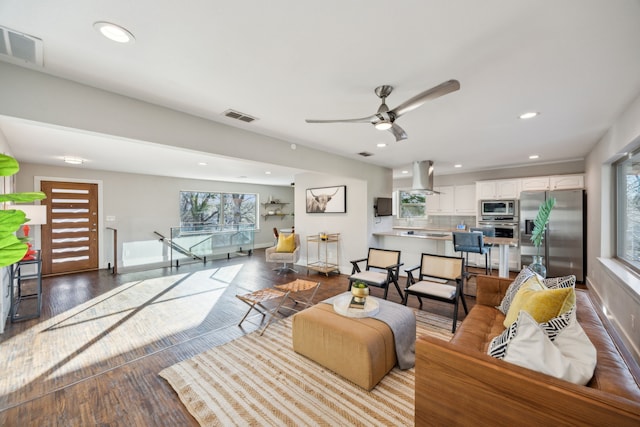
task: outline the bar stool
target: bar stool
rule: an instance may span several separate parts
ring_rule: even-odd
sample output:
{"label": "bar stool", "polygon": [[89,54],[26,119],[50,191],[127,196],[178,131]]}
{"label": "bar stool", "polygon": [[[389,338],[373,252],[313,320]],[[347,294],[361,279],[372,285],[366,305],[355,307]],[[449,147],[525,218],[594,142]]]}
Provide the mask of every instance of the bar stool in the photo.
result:
{"label": "bar stool", "polygon": [[[483,237],[496,237],[496,232],[495,227],[483,226],[485,227],[470,227],[469,230],[473,232],[482,232]],[[484,240],[483,243],[484,247],[488,248],[488,261],[489,265],[488,269],[490,274],[492,274],[491,253],[492,248],[494,244],[484,244]]]}
{"label": "bar stool", "polygon": [[468,270],[468,254],[471,252],[485,255],[485,274],[489,274],[489,270],[490,264],[488,258],[490,247],[484,246],[483,239],[483,233],[480,231],[471,231],[469,232],[452,232],[453,240],[454,250],[461,253],[459,257],[464,258],[466,256],[464,276],[468,277],[470,274]]}

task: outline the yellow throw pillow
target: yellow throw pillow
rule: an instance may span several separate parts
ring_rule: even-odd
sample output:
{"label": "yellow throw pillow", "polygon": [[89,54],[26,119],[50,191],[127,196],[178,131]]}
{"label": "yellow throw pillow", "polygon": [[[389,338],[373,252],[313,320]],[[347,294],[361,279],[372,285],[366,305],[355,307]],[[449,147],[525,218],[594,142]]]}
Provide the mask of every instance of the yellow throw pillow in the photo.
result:
{"label": "yellow throw pillow", "polygon": [[292,253],[295,249],[295,235],[293,234],[286,235],[280,234],[278,238],[278,242],[276,248],[276,252]]}
{"label": "yellow throw pillow", "polygon": [[522,286],[518,291],[515,296],[504,321],[504,326],[509,327],[517,318],[520,311],[523,310],[530,314],[538,323],[546,322],[555,317],[570,310],[575,304],[575,292],[573,288],[548,289],[539,279],[537,276],[531,276]]}

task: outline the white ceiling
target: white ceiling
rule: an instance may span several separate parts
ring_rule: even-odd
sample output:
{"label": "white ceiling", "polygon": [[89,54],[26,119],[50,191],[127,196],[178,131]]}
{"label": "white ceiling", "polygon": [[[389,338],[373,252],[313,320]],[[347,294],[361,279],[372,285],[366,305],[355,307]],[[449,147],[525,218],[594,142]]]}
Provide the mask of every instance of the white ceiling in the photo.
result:
{"label": "white ceiling", "polygon": [[[113,0],[109,2],[6,0],[0,1],[0,25],[44,40],[44,72],[302,145],[394,169],[395,175],[416,160],[433,160],[439,174],[579,159],[584,157],[631,101],[640,94],[640,1],[571,0],[553,1],[498,0],[422,0],[393,2],[378,0],[328,0],[313,3],[291,0],[227,2],[207,0],[176,2]],[[288,185],[296,170],[238,160],[216,159],[215,155],[156,146],[150,142],[131,141],[120,138],[104,143],[108,137],[0,116],[0,126],[19,161],[59,165],[62,155],[86,158],[85,168]],[[397,119],[410,138],[397,144],[390,132],[379,131],[367,124],[308,124],[304,120],[367,117],[376,111],[380,102],[372,90],[383,83],[396,88],[386,101],[391,108],[422,91],[450,79],[460,80],[461,90],[432,101]],[[109,21],[124,26],[136,36],[135,44],[122,45],[106,40],[92,28],[95,21]],[[141,168],[140,162],[129,165],[114,157],[116,150],[130,150],[155,159]],[[250,124],[228,119],[221,114],[230,108],[260,119]],[[525,111],[540,111],[540,117],[526,121],[517,118]],[[375,154],[367,159],[356,154],[364,150]],[[182,156],[185,166],[172,168]],[[192,166],[201,161],[209,163],[205,168]],[[540,155],[539,160],[528,160],[530,154]],[[389,144],[383,148],[375,147],[380,141]]]}

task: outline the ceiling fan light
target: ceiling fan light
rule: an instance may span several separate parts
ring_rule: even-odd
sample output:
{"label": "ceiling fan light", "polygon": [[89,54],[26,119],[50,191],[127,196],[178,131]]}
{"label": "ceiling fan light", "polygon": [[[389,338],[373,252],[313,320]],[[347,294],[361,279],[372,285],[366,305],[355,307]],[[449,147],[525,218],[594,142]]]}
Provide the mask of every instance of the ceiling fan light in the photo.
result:
{"label": "ceiling fan light", "polygon": [[376,129],[381,130],[387,130],[391,128],[392,127],[392,123],[386,120],[384,120],[379,122],[374,125]]}

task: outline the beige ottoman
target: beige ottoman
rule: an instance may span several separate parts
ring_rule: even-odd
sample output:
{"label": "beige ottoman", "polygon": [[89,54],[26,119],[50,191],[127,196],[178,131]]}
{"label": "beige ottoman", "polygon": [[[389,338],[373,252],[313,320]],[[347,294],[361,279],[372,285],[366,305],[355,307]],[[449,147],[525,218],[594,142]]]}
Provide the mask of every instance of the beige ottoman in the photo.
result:
{"label": "beige ottoman", "polygon": [[396,364],[394,337],[390,328],[384,322],[370,318],[348,318],[335,313],[331,304],[320,303],[294,315],[292,321],[293,350],[305,356],[367,390],[373,389],[378,383]]}

